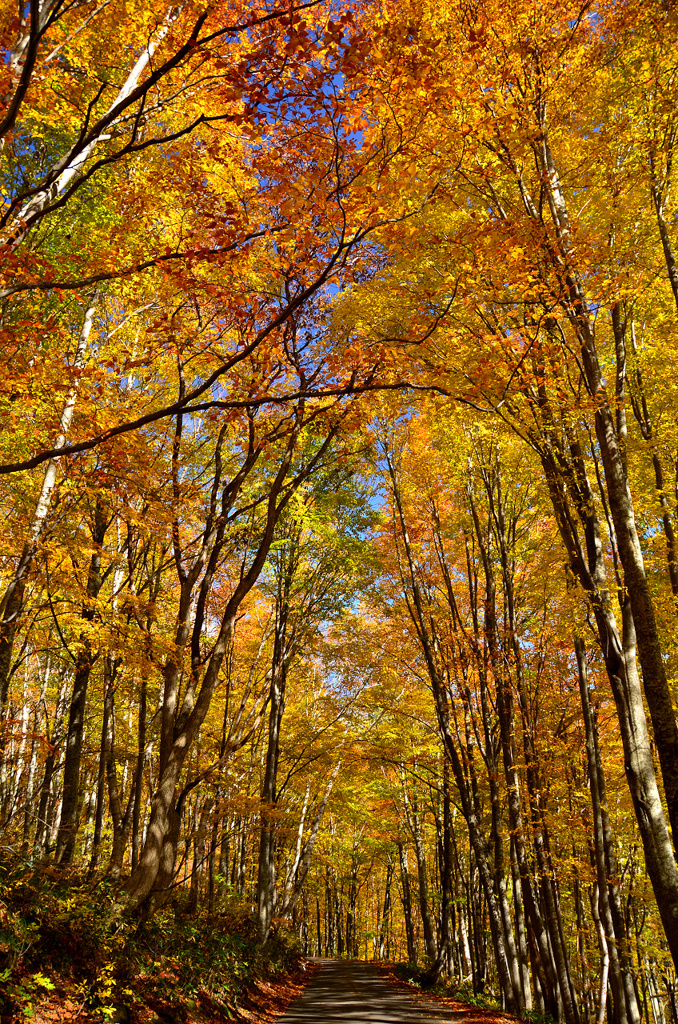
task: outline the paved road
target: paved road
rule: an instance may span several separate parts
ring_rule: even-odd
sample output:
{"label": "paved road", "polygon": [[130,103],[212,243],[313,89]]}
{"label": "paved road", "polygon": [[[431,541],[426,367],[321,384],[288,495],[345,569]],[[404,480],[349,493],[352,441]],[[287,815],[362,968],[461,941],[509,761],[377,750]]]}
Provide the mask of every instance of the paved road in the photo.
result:
{"label": "paved road", "polygon": [[449,1016],[430,1016],[430,1011],[420,1010],[405,993],[391,985],[373,965],[359,962],[328,960],[322,962],[321,969],[309,983],[302,995],[277,1024],[324,1024],[328,1022],[353,1022],[359,1024],[435,1024],[444,1020],[450,1020]]}

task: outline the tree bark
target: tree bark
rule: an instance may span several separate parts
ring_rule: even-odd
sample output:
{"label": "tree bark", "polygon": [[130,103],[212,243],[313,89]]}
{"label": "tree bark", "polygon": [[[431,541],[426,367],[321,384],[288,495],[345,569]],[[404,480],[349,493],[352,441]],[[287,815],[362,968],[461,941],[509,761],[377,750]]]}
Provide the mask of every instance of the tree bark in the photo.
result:
{"label": "tree bark", "polygon": [[[645,569],[626,463],[625,439],[624,390],[626,371],[626,349],[623,329],[615,332],[617,382],[614,415],[598,354],[592,320],[581,282],[572,264],[573,250],[567,205],[551,150],[545,126],[537,155],[544,177],[547,197],[556,234],[558,248],[564,262],[566,291],[561,301],[579,344],[584,378],[590,394],[595,397],[595,431],[605,475],[605,485],[631,614],[643,679],[643,685],[653,727],[674,843],[678,845],[678,730],[651,593]],[[678,926],[678,903],[671,913],[677,919],[671,930]],[[657,879],[665,873],[652,868]]]}
{"label": "tree bark", "polygon": [[292,580],[286,579],[282,584],[277,605],[274,650],[269,693],[269,718],[265,768],[261,794],[261,822],[258,864],[257,889],[257,918],[259,943],[264,944],[269,936],[276,899],[275,828],[271,813],[275,807],[277,796],[277,775],[279,758],[281,721],[284,713],[287,666],[286,634],[289,610],[289,588]]}
{"label": "tree bark", "polygon": [[403,790],[408,821],[414,844],[417,867],[419,905],[423,931],[426,956],[431,964],[435,962],[437,950],[437,946],[429,906],[429,898],[426,859],[421,832],[420,819],[416,794],[410,802],[408,798],[403,775]]}
{"label": "tree bark", "polygon": [[140,839],[140,828],[143,786],[143,772],[146,753],[146,732],[148,676],[146,671],[142,671],[139,695],[138,723],[137,756],[133,785],[134,793],[132,822],[132,842],[131,865],[133,871],[136,867],[138,862]]}
{"label": "tree bark", "polygon": [[541,454],[557,523],[568,555],[571,571],[582,587],[593,610],[599,642],[616,706],[625,758],[625,770],[645,855],[645,860],[674,964],[678,965],[678,872],[655,774],[636,661],[634,621],[628,591],[621,596],[622,632],[620,637],[606,580],[603,549],[594,499],[575,444],[571,448],[578,461],[569,479],[578,481],[574,496],[575,512],[583,527],[586,544],[582,544],[570,504],[567,484],[553,455],[543,448]]}
{"label": "tree bark", "polygon": [[113,828],[113,841],[107,870],[107,874],[114,878],[119,878],[122,872],[122,864],[131,822],[134,794],[134,786],[131,787],[125,811],[123,813],[118,783],[115,752],[116,719],[114,697],[114,686],[118,663],[110,653],[105,658],[105,701],[108,706],[107,719],[106,754],[105,758],[110,810]]}
{"label": "tree bark", "polygon": [[213,805],[212,797],[206,797],[203,802],[193,843],[194,855],[188,899],[186,910],[187,914],[193,915],[197,913],[199,901],[200,880],[204,871],[207,829],[210,815]]}
{"label": "tree bark", "polygon": [[[83,632],[80,639],[81,648],[76,661],[66,740],[61,817],[56,846],[56,862],[61,865],[68,865],[73,858],[78,828],[80,793],[80,773],[87,693],[92,664],[97,655],[93,652],[91,641],[87,633]],[[86,598],[80,616],[87,623],[93,622],[96,616],[95,603],[102,585],[101,566],[101,548],[109,524],[101,500],[97,498],[92,531],[92,542],[93,546],[86,587]]]}
{"label": "tree bark", "polygon": [[407,854],[403,843],[399,841],[397,845],[399,858],[401,881],[401,895],[405,928],[406,932],[408,962],[414,966],[417,962],[417,953],[412,912],[412,903],[407,860]]}
{"label": "tree bark", "polygon": [[379,959],[384,959],[388,944],[389,925],[391,906],[391,890],[394,871],[394,864],[392,858],[388,857],[384,891],[383,908],[379,930],[378,945],[378,953]]}
{"label": "tree bark", "polygon": [[593,817],[593,851],[597,880],[597,894],[596,903],[599,909],[600,926],[604,931],[605,943],[601,943],[601,955],[606,961],[609,971],[615,1008],[615,1021],[619,1024],[640,1024],[641,1017],[636,998],[631,974],[620,959],[626,943],[625,931],[619,935],[612,911],[609,889],[610,885],[606,850],[609,840],[606,836],[603,821],[604,787],[601,793],[602,771],[594,721],[590,702],[585,647],[582,637],[575,637],[575,646],[579,683],[586,738],[586,746]]}
{"label": "tree bark", "polygon": [[[15,572],[0,602],[0,726],[4,721],[4,717],[10,684],[14,641],[22,616],[26,583],[40,540],[45,528],[56,482],[59,460],[56,455],[47,464],[43,477],[42,485],[25,544]],[[86,310],[73,361],[73,369],[77,372],[85,365],[87,348],[96,306],[93,301]],[[64,447],[73,417],[77,395],[77,388],[75,384],[69,391],[60,418],[58,435],[54,443],[54,449],[60,449]]]}
{"label": "tree bark", "polygon": [[100,749],[96,791],[95,820],[88,877],[92,878],[99,865],[100,857],[100,849],[103,827],[105,804],[106,765],[107,755],[107,749],[109,729],[108,718],[110,710],[110,702],[105,698],[100,744]]}

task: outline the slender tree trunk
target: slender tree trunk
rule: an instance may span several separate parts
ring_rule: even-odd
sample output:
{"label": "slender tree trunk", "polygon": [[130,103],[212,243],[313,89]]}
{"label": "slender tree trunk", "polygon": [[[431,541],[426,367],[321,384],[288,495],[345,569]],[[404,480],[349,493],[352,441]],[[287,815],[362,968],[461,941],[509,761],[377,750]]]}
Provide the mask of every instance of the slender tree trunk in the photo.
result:
{"label": "slender tree trunk", "polygon": [[510,851],[514,906],[520,963],[521,978],[524,1002],[526,1011],[532,1010],[532,996],[530,978],[530,957],[525,920],[525,913],[522,881],[517,856],[514,836],[512,834]]}
{"label": "slender tree trunk", "polygon": [[600,900],[601,888],[597,878],[591,890],[591,910],[600,949],[601,957],[598,996],[598,1004],[596,1018],[596,1024],[604,1024],[606,1016],[608,981],[610,959],[609,952],[609,946],[600,913]]}
{"label": "slender tree trunk", "polygon": [[[495,887],[502,923],[506,954],[514,992],[522,997],[522,982],[507,892],[501,802],[498,782],[500,771],[494,737],[495,724],[492,720],[489,706],[487,669],[483,663],[478,665],[485,748],[485,758],[492,813],[492,833],[494,860]],[[507,690],[503,678],[504,670],[500,662],[496,604],[496,581],[489,529],[485,531],[481,525],[472,490],[470,484],[468,490],[469,502],[484,571],[485,587],[483,630],[497,690],[497,705],[502,701],[502,692]],[[494,497],[495,481],[483,470],[490,503]]]}
{"label": "slender tree trunk", "polygon": [[378,955],[380,960],[384,959],[387,943],[390,913],[391,907],[391,889],[394,872],[394,864],[392,859],[389,855],[387,866],[384,891],[383,910],[380,925],[379,932]]}
{"label": "slender tree trunk", "polygon": [[286,917],[296,906],[299,896],[303,892],[318,834],[335,781],[341,767],[341,761],[337,761],[331,772],[316,810],[309,834],[302,848],[304,818],[300,824],[297,851],[286,884],[284,897],[280,911],[281,917]]}
{"label": "slender tree trunk", "polygon": [[131,865],[133,871],[136,867],[138,862],[140,839],[140,826],[143,786],[143,773],[146,751],[146,730],[148,677],[146,671],[142,671],[139,698],[138,722],[137,760],[135,769],[133,786],[134,792],[132,822],[132,844]]}
{"label": "slender tree trunk", "polygon": [[487,907],[491,934],[500,985],[509,1011],[517,1014],[520,1010],[522,994],[521,989],[515,990],[507,956],[501,913],[494,890],[485,841],[480,823],[467,788],[467,782],[454,737],[451,733],[445,688],[439,671],[428,629],[424,603],[418,581],[396,475],[390,458],[387,452],[387,460],[407,564],[412,601],[410,605],[411,614],[415,623],[424,656],[435,703],[438,725],[450,762],[460,799],[461,808],[466,821]]}
{"label": "slender tree trunk", "polygon": [[118,663],[111,654],[107,654],[105,661],[105,701],[108,705],[106,755],[106,770],[111,818],[113,827],[113,842],[107,870],[107,874],[114,878],[119,878],[122,872],[122,865],[130,827],[134,793],[133,787],[131,787],[126,808],[123,814],[117,775],[115,751],[115,723],[114,686]]}
{"label": "slender tree trunk", "polygon": [[[10,683],[14,641],[22,615],[26,583],[40,540],[45,528],[56,482],[59,460],[58,455],[47,463],[40,492],[25,544],[15,572],[0,602],[0,728],[3,724]],[[86,311],[73,361],[73,369],[79,371],[85,364],[88,342],[96,306],[94,301]],[[64,447],[71,424],[77,397],[77,387],[73,386],[69,391],[60,419],[59,432],[53,447],[58,450]],[[3,761],[3,752],[0,746],[0,761]],[[2,735],[0,731],[0,744],[2,743]]]}
{"label": "slender tree trunk", "polygon": [[28,776],[26,788],[23,830],[21,852],[23,857],[27,858],[30,848],[30,832],[32,815],[31,810],[34,803],[34,789],[38,760],[38,748],[37,739],[39,732],[40,710],[44,705],[51,669],[50,658],[42,675],[40,692],[39,697],[33,712],[33,725]]}
{"label": "slender tree trunk", "polygon": [[62,678],[56,703],[54,719],[51,734],[47,736],[48,744],[48,751],[44,766],[37,817],[37,821],[33,847],[35,852],[43,848],[48,852],[49,837],[48,818],[48,809],[53,798],[53,785],[56,762],[63,737],[62,732],[65,709],[66,680]]}
{"label": "slender tree trunk", "polygon": [[403,842],[397,842],[401,879],[401,894],[405,927],[406,933],[408,962],[414,966],[417,962],[417,952],[412,911],[412,903],[407,860],[407,855]]}
{"label": "slender tree trunk", "polygon": [[[605,487],[620,561],[623,568],[625,590],[633,622],[634,638],[642,671],[643,685],[653,727],[674,843],[678,843],[678,728],[649,583],[646,574],[627,469],[625,441],[626,433],[625,408],[626,350],[625,329],[613,322],[616,352],[617,384],[613,411],[597,349],[593,324],[582,283],[573,265],[572,235],[566,201],[545,127],[537,153],[544,176],[545,189],[557,238],[558,247],[567,268],[567,294],[564,298],[565,307],[579,344],[584,377],[590,394],[595,396],[595,431],[605,475]],[[657,859],[665,860],[663,838],[655,831],[651,861],[647,866],[654,883],[667,887],[667,867]],[[673,918],[667,937],[675,962],[678,955],[678,903],[674,897],[664,919]],[[660,906],[669,893],[656,893]],[[620,699],[627,701],[631,695],[617,690]]]}
{"label": "slender tree trunk", "polygon": [[[625,770],[643,846],[647,868],[674,964],[678,965],[678,871],[656,779],[636,661],[634,620],[628,593],[621,597],[622,632],[620,636],[605,576],[604,555],[593,495],[582,467],[575,470],[581,495],[575,497],[576,512],[585,530],[585,546],[581,542],[568,499],[567,486],[552,455],[542,450],[542,458],[557,522],[569,557],[571,570],[587,595],[592,606],[600,645],[616,706],[625,757]],[[579,454],[574,444],[573,454],[578,460]]]}
{"label": "slender tree trunk", "polygon": [[127,884],[128,895],[140,905],[148,900],[144,913],[152,913],[158,900],[150,896],[157,883],[158,899],[173,876],[180,822],[179,809],[176,804],[176,795],[184,762],[193,740],[204,720],[233,629],[234,615],[227,609],[219,636],[214,648],[199,697],[183,728],[178,731],[171,745],[167,742],[164,763],[162,758],[157,788],[152,798],[145,843],[136,868]]}
{"label": "slender tree trunk", "polygon": [[[226,815],[223,816],[221,824],[221,829],[218,873],[224,881],[221,885],[221,895],[227,895],[229,890],[229,886],[234,887],[231,877],[231,843],[233,824],[233,820]],[[223,796],[223,792],[218,790],[218,798]]]}
{"label": "slender tree trunk", "polygon": [[417,799],[413,797],[410,819],[417,864],[419,905],[424,935],[425,950],[430,963],[435,963],[437,947],[430,910],[426,858],[421,832],[421,827]]}
{"label": "slender tree trunk", "polygon": [[275,841],[273,820],[271,815],[276,801],[276,790],[280,737],[280,730],[285,703],[285,683],[286,673],[283,656],[281,651],[281,658],[277,665],[274,661],[270,691],[268,739],[264,777],[261,796],[261,825],[259,849],[257,891],[258,935],[260,943],[265,943],[268,938],[274,911],[276,884]]}
{"label": "slender tree trunk", "polygon": [[[656,166],[656,156],[651,148],[650,153],[651,190],[652,201],[655,209],[658,231],[662,245],[667,273],[673,294],[676,307],[678,312],[678,270],[665,217],[666,197],[667,192],[670,187],[670,180],[666,181],[662,187],[657,175]],[[673,138],[671,143],[673,147]]]}
{"label": "slender tree trunk", "polygon": [[[88,685],[94,657],[89,636],[84,631],[81,637],[81,648],[76,661],[66,740],[61,818],[57,837],[56,860],[59,865],[66,865],[70,863],[74,855],[78,824],[80,800],[80,769]],[[97,498],[92,533],[93,550],[91,557],[86,589],[86,600],[81,613],[82,620],[90,624],[96,617],[95,603],[102,585],[101,566],[101,550],[108,524],[102,501]]]}
{"label": "slender tree trunk", "polygon": [[187,914],[193,915],[197,912],[199,900],[200,880],[204,872],[207,827],[209,822],[209,817],[214,802],[211,797],[206,797],[203,802],[193,844],[194,850],[194,855],[188,899],[186,910]]}
{"label": "slender tree trunk", "polygon": [[441,902],[440,925],[436,955],[426,974],[427,983],[434,984],[445,970],[449,970],[452,948],[451,922],[453,893],[452,888],[452,823],[450,793],[449,764],[447,756],[443,753],[443,771],[442,775],[443,803],[442,823],[436,815],[436,823],[438,831],[438,857],[440,868],[440,898]]}
{"label": "slender tree trunk", "polygon": [[[487,585],[485,627],[496,686],[496,704],[502,759],[507,790],[507,804],[514,854],[520,880],[519,888],[526,914],[532,959],[536,976],[547,1009],[555,1019],[557,1015],[557,982],[552,966],[547,933],[529,866],[522,811],[519,775],[515,752],[515,719],[513,685],[506,667],[512,654],[517,689],[522,713],[524,755],[527,768],[528,785],[533,784],[537,761],[523,678],[523,661],[516,614],[512,557],[506,519],[505,502],[501,484],[501,466],[497,463],[492,473],[482,471],[498,551],[506,614],[508,618],[508,649],[502,662],[499,656],[495,604],[494,563],[483,541],[479,518],[472,503],[476,534],[481,543],[481,552]],[[526,984],[525,969],[521,973],[524,998],[530,1001],[529,976]],[[519,894],[514,882],[514,896]]]}
{"label": "slender tree trunk", "polygon": [[[165,685],[163,698],[158,782],[152,801],[145,842],[137,866],[125,888],[127,895],[145,915],[152,914],[171,880],[176,856],[182,795],[178,788],[185,760],[208,712],[223,663],[231,643],[236,616],[240,605],[259,577],[272,543],[277,522],[293,492],[307,477],[329,446],[334,435],[332,427],[302,472],[297,474],[285,493],[281,496],[304,417],[304,404],[301,400],[295,411],[294,424],[286,441],[286,449],[268,494],[265,525],[248,566],[243,565],[241,575],[223,611],[219,631],[204,669],[201,649],[205,611],[224,540],[227,516],[223,516],[214,533],[205,532],[203,546],[187,571],[182,562],[182,552],[178,546],[179,526],[175,523],[175,557],[181,582],[181,599],[175,633],[177,650],[183,651],[191,634],[191,670],[181,709],[177,712],[179,665],[175,656],[165,665]],[[222,508],[230,508],[248,474],[256,463],[260,449],[251,449],[234,480],[224,486]],[[227,743],[222,761],[247,741],[252,730]],[[189,626],[194,588],[202,572],[192,630]],[[173,455],[174,483],[181,432],[179,415]],[[212,493],[217,494],[219,479],[217,475]]]}
{"label": "slender tree trunk", "polygon": [[318,896],[316,896],[316,924],[317,946],[317,955],[318,957],[322,956],[323,948],[323,934],[321,926],[320,901]]}
{"label": "slender tree trunk", "polygon": [[215,814],[212,829],[208,859],[208,877],[207,908],[208,912],[211,916],[214,910],[216,852],[218,843],[219,825],[219,818]]}
{"label": "slender tree trunk", "polygon": [[626,933],[618,934],[611,907],[606,850],[610,838],[606,837],[603,819],[604,788],[601,795],[602,771],[592,710],[590,705],[588,677],[584,641],[579,637],[575,637],[575,644],[582,709],[586,736],[586,746],[593,817],[593,847],[598,889],[596,902],[599,908],[600,922],[606,936],[605,952],[601,943],[601,956],[606,956],[615,1006],[615,1021],[619,1024],[640,1024],[640,1014],[630,973],[623,965],[619,953],[625,948]]}
{"label": "slender tree trunk", "polygon": [[93,836],[88,877],[92,877],[98,868],[100,860],[100,849],[103,827],[105,804],[106,767],[107,755],[107,749],[109,734],[109,724],[108,719],[110,711],[110,703],[105,697],[102,725],[98,771],[97,777],[96,796],[95,824]]}

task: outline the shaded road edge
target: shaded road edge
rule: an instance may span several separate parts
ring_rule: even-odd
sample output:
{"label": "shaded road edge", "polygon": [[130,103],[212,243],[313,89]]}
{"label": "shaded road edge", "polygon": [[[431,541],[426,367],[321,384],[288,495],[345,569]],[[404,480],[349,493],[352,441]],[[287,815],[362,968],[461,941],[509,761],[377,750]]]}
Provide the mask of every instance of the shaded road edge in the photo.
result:
{"label": "shaded road edge", "polygon": [[440,996],[424,991],[414,984],[403,979],[395,973],[396,963],[385,961],[374,961],[373,964],[390,984],[409,996],[414,1005],[424,1010],[443,1011],[447,1019],[465,1024],[526,1024],[523,1020],[503,1010],[475,1006],[448,996]]}
{"label": "shaded road edge", "polygon": [[235,1024],[273,1024],[282,1017],[301,995],[308,984],[321,968],[321,964],[303,957],[297,971],[277,978],[260,981],[254,984],[238,1002],[237,1010],[232,1019]]}

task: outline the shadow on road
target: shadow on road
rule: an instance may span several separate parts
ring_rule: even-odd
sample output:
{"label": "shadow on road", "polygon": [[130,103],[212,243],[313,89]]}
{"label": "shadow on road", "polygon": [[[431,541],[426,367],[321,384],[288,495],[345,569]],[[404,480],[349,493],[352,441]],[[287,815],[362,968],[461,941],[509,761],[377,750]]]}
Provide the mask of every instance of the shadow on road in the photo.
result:
{"label": "shadow on road", "polygon": [[327,1022],[363,1022],[373,1024],[431,1024],[454,1018],[447,1015],[431,1014],[430,1010],[419,1009],[409,998],[407,994],[396,989],[384,978],[378,969],[369,964],[352,961],[321,960],[321,969],[311,981],[300,998],[280,1020],[279,1024],[323,1024]]}

